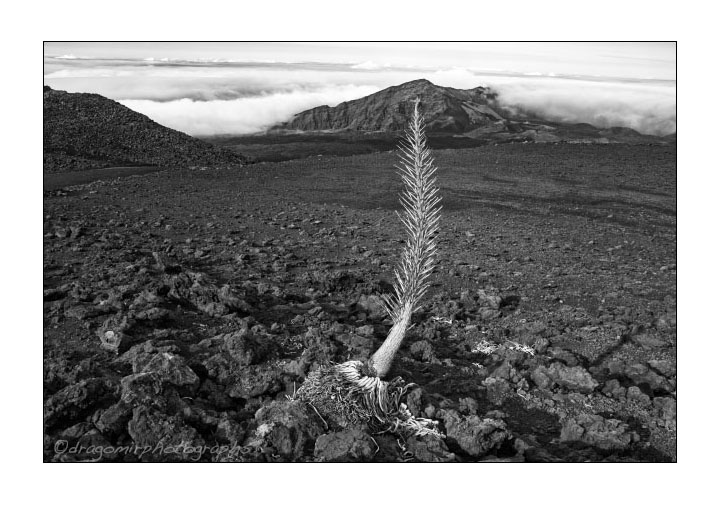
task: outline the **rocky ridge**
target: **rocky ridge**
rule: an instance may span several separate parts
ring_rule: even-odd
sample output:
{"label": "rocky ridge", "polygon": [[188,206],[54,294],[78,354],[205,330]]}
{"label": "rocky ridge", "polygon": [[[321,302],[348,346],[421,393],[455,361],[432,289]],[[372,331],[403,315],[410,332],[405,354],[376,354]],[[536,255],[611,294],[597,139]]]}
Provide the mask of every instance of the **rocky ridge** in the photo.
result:
{"label": "rocky ridge", "polygon": [[43,172],[58,172],[127,165],[178,166],[218,166],[239,165],[245,163],[245,156],[217,147],[178,131],[162,126],[145,116],[101,95],[85,93],[70,93],[45,86],[43,92]]}

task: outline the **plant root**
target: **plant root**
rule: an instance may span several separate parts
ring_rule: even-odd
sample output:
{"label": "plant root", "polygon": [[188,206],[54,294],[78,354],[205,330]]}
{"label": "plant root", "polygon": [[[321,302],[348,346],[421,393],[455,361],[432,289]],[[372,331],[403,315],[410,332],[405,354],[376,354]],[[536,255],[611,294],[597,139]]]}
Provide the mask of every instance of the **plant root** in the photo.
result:
{"label": "plant root", "polygon": [[430,435],[440,438],[444,437],[438,430],[438,423],[430,419],[414,417],[401,401],[407,390],[415,384],[406,384],[399,376],[389,382],[364,373],[364,364],[360,361],[349,361],[341,364],[325,365],[310,373],[303,384],[294,395],[294,399],[305,402],[341,427],[366,423],[374,433],[391,432],[405,437]]}

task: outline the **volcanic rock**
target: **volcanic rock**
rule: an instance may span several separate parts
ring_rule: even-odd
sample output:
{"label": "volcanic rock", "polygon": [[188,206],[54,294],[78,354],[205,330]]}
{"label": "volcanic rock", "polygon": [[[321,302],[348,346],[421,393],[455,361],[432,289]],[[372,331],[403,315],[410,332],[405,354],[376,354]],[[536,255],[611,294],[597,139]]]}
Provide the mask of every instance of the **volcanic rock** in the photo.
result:
{"label": "volcanic rock", "polygon": [[456,455],[448,450],[447,446],[443,440],[435,437],[410,437],[407,442],[407,449],[416,459],[422,462],[436,463],[443,462],[451,462],[457,459]]}
{"label": "volcanic rock", "polygon": [[44,407],[44,424],[48,427],[54,426],[65,419],[72,420],[76,420],[106,398],[113,391],[106,381],[100,378],[90,378],[79,382],[62,389],[46,400]]}
{"label": "volcanic rock", "polygon": [[642,363],[633,363],[624,368],[623,373],[634,382],[638,386],[646,385],[651,391],[672,392],[673,386],[666,378],[654,371],[646,365]]}
{"label": "volcanic rock", "polygon": [[482,381],[482,385],[486,387],[487,391],[487,398],[496,405],[501,405],[506,398],[514,393],[514,390],[511,384],[507,381],[503,379],[495,377],[489,377]]}
{"label": "volcanic rock", "polygon": [[359,334],[342,334],[337,337],[337,341],[345,345],[349,350],[353,352],[354,357],[360,360],[368,358],[372,352],[373,342],[372,337],[357,335]]}
{"label": "volcanic rock", "polygon": [[157,373],[162,381],[178,387],[184,388],[192,393],[199,387],[200,380],[193,370],[189,368],[182,357],[168,352],[161,352],[154,355],[143,368],[143,372],[153,372]]}
{"label": "volcanic rock", "polygon": [[228,443],[234,445],[238,445],[243,442],[246,435],[246,432],[244,428],[240,423],[228,418],[224,418],[218,423],[215,437],[221,442]]}
{"label": "volcanic rock", "polygon": [[182,461],[197,460],[200,456],[199,451],[205,443],[196,430],[185,424],[180,416],[170,416],[157,410],[146,407],[138,407],[133,410],[133,416],[128,425],[128,431],[136,446],[149,450],[144,457],[150,461]]}
{"label": "volcanic rock", "polygon": [[375,453],[376,447],[370,436],[356,428],[352,428],[341,431],[322,435],[316,440],[315,445],[314,456],[324,461],[337,462],[360,461],[371,459]]}
{"label": "volcanic rock", "polygon": [[499,310],[501,306],[502,302],[502,298],[497,295],[489,294],[484,290],[481,289],[477,291],[477,305],[482,308],[487,308],[493,310]]}
{"label": "volcanic rock", "polygon": [[572,390],[584,393],[590,393],[599,385],[587,370],[580,366],[570,367],[564,365],[558,362],[554,362],[550,367],[539,366],[532,372],[531,377],[534,382],[540,387],[546,389],[556,385]]}
{"label": "volcanic rock", "polygon": [[249,307],[245,302],[233,294],[228,286],[218,287],[212,283],[207,275],[197,272],[188,271],[177,274],[166,275],[165,279],[168,289],[167,297],[172,301],[184,305],[192,306],[212,317],[221,317],[237,310],[247,311]]}
{"label": "volcanic rock", "polygon": [[607,395],[617,399],[624,399],[627,393],[627,389],[620,384],[619,380],[615,379],[611,379],[606,381],[602,390],[603,393]]}
{"label": "volcanic rock", "polygon": [[223,347],[229,354],[240,366],[245,366],[261,362],[267,355],[269,351],[269,346],[258,337],[253,335],[247,328],[215,337],[223,340]]}
{"label": "volcanic rock", "polygon": [[133,319],[129,319],[126,315],[114,315],[106,320],[97,331],[97,334],[100,339],[101,348],[115,353],[119,353],[129,349],[136,339],[128,333],[134,324]]}
{"label": "volcanic rock", "polygon": [[163,389],[162,380],[157,372],[142,372],[124,377],[121,381],[122,390],[121,399],[124,402],[131,405],[142,404],[151,404],[157,400]]}
{"label": "volcanic rock", "polygon": [[456,444],[465,452],[470,455],[476,457],[487,454],[493,449],[497,449],[509,436],[505,422],[501,420],[488,418],[483,419],[476,415],[463,416],[453,409],[438,410],[438,415],[444,422],[446,429],[448,441]]}
{"label": "volcanic rock", "polygon": [[633,400],[637,402],[643,406],[649,406],[651,403],[650,397],[646,394],[642,392],[640,388],[636,386],[632,386],[627,389],[626,396],[627,400]]}
{"label": "volcanic rock", "polygon": [[420,340],[412,344],[410,348],[410,352],[413,358],[426,362],[438,362],[437,358],[435,355],[434,349],[432,345],[429,341],[425,340]]}
{"label": "volcanic rock", "polygon": [[107,436],[115,436],[120,434],[127,429],[127,424],[132,416],[132,406],[122,401],[118,402],[98,414],[94,419],[95,427]]}
{"label": "volcanic rock", "polygon": [[116,455],[114,449],[108,441],[91,423],[80,423],[64,430],[58,435],[59,439],[57,442],[65,441],[55,449],[58,451],[58,457],[61,462],[111,461]]}
{"label": "volcanic rock", "polygon": [[231,398],[241,398],[246,399],[268,394],[274,394],[282,390],[283,386],[283,370],[266,365],[257,365],[244,367],[238,371],[234,377],[234,380],[228,388],[227,393]]}
{"label": "volcanic rock", "polygon": [[657,397],[653,399],[653,406],[661,418],[668,429],[676,429],[677,419],[677,403],[675,399],[670,397]]}
{"label": "volcanic rock", "polygon": [[386,315],[386,310],[382,299],[376,295],[362,295],[356,304],[357,304],[358,309],[365,311],[370,319],[383,319]]}
{"label": "volcanic rock", "polygon": [[628,425],[616,419],[606,419],[601,416],[592,414],[582,414],[578,416],[566,419],[563,423],[560,438],[561,442],[578,442],[597,447],[603,450],[622,450],[626,448],[633,442],[639,440],[639,436],[634,432],[630,431]]}
{"label": "volcanic rock", "polygon": [[138,373],[143,372],[146,365],[159,353],[179,354],[180,349],[177,345],[171,342],[157,342],[153,340],[148,340],[129,349],[129,350],[116,359],[117,362],[131,365],[134,373]]}
{"label": "volcanic rock", "polygon": [[276,401],[259,409],[255,415],[257,427],[253,436],[246,440],[246,444],[255,447],[272,447],[278,454],[288,457],[298,457],[302,456],[306,447],[313,445],[317,437],[323,433],[323,427],[317,416],[310,411],[305,404],[289,401]]}

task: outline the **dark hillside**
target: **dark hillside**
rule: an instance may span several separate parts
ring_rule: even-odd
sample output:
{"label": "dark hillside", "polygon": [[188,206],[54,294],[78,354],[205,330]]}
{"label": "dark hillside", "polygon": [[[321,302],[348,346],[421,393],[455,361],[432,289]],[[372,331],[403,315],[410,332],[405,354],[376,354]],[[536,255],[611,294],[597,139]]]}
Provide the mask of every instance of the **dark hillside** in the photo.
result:
{"label": "dark hillside", "polygon": [[246,160],[243,155],[222,149],[178,131],[162,126],[145,116],[101,95],[58,91],[45,86],[43,96],[43,166],[44,172],[64,172],[119,165],[181,166],[208,165],[212,166],[242,164]]}

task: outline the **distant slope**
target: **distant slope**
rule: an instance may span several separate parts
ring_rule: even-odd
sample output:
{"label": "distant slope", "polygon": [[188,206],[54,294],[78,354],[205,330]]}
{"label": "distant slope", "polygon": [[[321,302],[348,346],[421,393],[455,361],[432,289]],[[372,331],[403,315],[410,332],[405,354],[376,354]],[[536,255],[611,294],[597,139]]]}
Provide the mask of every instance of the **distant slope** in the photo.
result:
{"label": "distant slope", "polygon": [[244,155],[217,147],[188,135],[163,126],[145,116],[101,95],[58,91],[45,86],[43,96],[44,172],[63,172],[118,165],[144,165],[167,166],[220,165],[244,164]]}
{"label": "distant slope", "polygon": [[494,131],[505,131],[505,120],[492,108],[493,96],[483,87],[466,90],[460,90],[438,86],[425,79],[420,79],[385,89],[366,97],[342,103],[334,107],[322,106],[299,113],[292,120],[276,127],[281,130],[320,131],[337,130],[394,132],[403,130],[406,126],[410,104],[416,97],[420,98],[427,126],[429,132],[438,132],[459,133],[480,128],[490,128]]}

